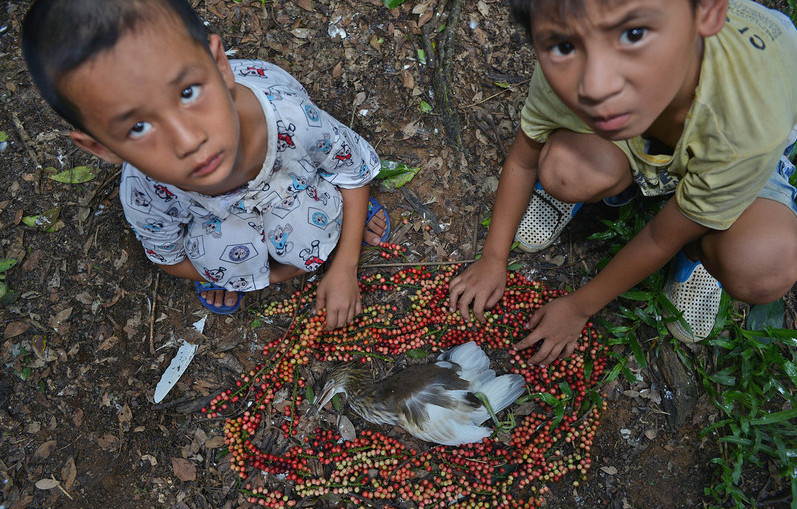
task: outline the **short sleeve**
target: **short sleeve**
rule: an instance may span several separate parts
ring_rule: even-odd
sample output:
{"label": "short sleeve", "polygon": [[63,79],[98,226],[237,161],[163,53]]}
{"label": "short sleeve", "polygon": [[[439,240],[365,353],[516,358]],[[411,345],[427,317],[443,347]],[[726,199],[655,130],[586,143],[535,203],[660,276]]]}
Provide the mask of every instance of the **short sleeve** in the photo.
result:
{"label": "short sleeve", "polygon": [[155,263],[165,265],[174,265],[185,259],[184,239],[186,234],[186,226],[190,218],[184,205],[178,197],[177,190],[146,177],[131,166],[125,163],[120,184],[120,195],[126,220],[130,225],[137,239],[142,245],[148,258]]}
{"label": "short sleeve", "polygon": [[521,127],[526,135],[531,139],[539,143],[545,143],[552,132],[558,129],[563,128],[579,133],[587,133],[592,132],[585,123],[569,110],[553,91],[542,72],[541,68],[537,66],[532,77],[529,92],[521,112]]}

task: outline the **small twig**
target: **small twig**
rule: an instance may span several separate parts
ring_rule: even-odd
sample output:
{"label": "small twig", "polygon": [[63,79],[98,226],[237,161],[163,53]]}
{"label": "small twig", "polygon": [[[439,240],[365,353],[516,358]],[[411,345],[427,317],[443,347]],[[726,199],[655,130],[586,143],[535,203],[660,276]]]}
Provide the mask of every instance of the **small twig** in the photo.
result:
{"label": "small twig", "polygon": [[[504,93],[505,92],[513,90],[511,87],[507,87],[479,101],[463,106],[463,108],[470,108],[484,103]],[[521,85],[528,82],[532,79],[529,78],[512,85]]]}
{"label": "small twig", "polygon": [[431,267],[440,266],[446,266],[460,264],[466,264],[473,263],[476,259],[471,259],[467,260],[450,261],[438,262],[410,262],[412,261],[402,262],[381,263],[375,264],[365,264],[360,266],[360,268],[375,268],[398,267],[410,267],[422,265]]}
{"label": "small twig", "polygon": [[12,120],[16,128],[21,140],[34,164],[37,170],[41,170],[42,166],[39,161],[37,156],[33,149],[31,140],[22,123],[15,112],[11,112]]}
{"label": "small twig", "polygon": [[74,500],[74,498],[62,487],[61,482],[56,479],[53,475],[51,475],[51,479],[57,482],[57,486],[70,500]]}
{"label": "small twig", "polygon": [[149,345],[150,353],[154,356],[156,352],[154,346],[154,331],[155,315],[158,291],[160,274],[160,271],[156,272],[156,277],[149,319]]}

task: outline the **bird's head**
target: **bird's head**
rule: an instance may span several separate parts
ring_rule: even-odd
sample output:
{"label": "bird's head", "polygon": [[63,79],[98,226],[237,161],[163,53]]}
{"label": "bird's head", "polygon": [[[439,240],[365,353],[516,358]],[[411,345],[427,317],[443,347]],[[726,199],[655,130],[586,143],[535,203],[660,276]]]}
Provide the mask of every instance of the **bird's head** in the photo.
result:
{"label": "bird's head", "polygon": [[338,393],[350,394],[354,390],[363,383],[367,375],[367,371],[354,363],[347,363],[335,366],[329,374],[321,392],[316,398],[314,403],[307,415],[314,415],[318,410],[324,406]]}

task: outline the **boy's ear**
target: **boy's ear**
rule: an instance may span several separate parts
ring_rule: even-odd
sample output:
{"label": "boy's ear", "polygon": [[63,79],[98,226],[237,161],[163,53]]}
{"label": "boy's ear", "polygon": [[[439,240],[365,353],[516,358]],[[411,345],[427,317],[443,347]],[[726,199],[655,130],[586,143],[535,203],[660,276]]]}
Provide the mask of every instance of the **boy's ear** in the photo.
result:
{"label": "boy's ear", "polygon": [[220,37],[216,34],[211,34],[208,41],[211,53],[226,85],[231,91],[234,87],[235,83],[234,76],[229,61],[225,52],[223,43]]}
{"label": "boy's ear", "polygon": [[722,29],[725,24],[729,0],[700,0],[696,10],[696,16],[698,24],[698,31],[701,36],[706,37],[716,35]]}
{"label": "boy's ear", "polygon": [[124,160],[111,151],[103,144],[90,135],[82,131],[75,130],[70,132],[70,138],[74,144],[111,164],[121,164]]}

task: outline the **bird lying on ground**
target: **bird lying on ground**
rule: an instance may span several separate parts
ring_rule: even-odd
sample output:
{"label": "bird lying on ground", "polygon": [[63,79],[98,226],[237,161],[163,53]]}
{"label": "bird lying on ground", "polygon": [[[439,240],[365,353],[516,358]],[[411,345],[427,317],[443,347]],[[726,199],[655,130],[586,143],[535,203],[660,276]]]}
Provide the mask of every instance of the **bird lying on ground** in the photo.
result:
{"label": "bird lying on ground", "polygon": [[338,393],[344,393],[352,410],[370,423],[397,425],[415,437],[427,441],[445,445],[458,445],[480,441],[491,434],[491,430],[480,425],[490,417],[490,413],[475,393],[483,393],[494,413],[500,412],[525,392],[525,379],[519,374],[507,374],[497,377],[489,365],[489,359],[477,344],[472,341],[442,353],[434,363],[411,366],[377,383],[372,380],[367,369],[356,363],[347,363],[333,368],[321,392],[309,413],[314,414]]}

